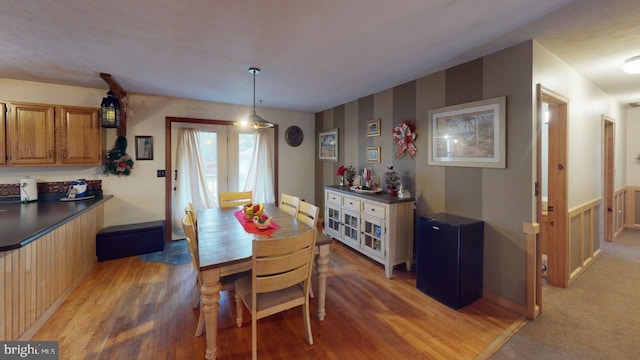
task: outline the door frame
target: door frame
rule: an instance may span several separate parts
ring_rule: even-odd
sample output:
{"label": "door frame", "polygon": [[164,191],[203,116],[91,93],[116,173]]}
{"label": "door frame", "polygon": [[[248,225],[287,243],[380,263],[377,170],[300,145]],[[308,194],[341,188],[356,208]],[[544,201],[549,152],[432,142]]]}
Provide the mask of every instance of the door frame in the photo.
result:
{"label": "door frame", "polygon": [[[544,116],[542,109],[543,103],[549,104],[549,111],[554,115],[549,123],[549,142],[548,181],[548,212],[544,213],[541,194],[538,187],[536,187],[537,204],[537,218],[540,225],[540,236],[546,243],[542,246],[547,252],[547,280],[550,285],[564,287],[568,286],[570,274],[569,269],[569,246],[567,172],[568,168],[567,159],[568,99],[561,95],[537,83],[537,183],[539,187],[542,182],[541,151],[541,133]],[[542,284],[537,284],[536,288],[541,292]]]}
{"label": "door frame", "polygon": [[608,242],[612,242],[614,238],[614,234],[615,230],[613,225],[614,209],[615,164],[615,120],[602,114],[602,157],[603,181],[602,179],[604,203],[603,209],[604,223],[604,240]]}
{"label": "door frame", "polygon": [[[233,121],[220,120],[174,117],[166,116],[165,119],[165,242],[170,242],[172,237],[171,231],[172,207],[172,160],[171,152],[172,148],[172,122],[185,123],[206,124],[235,126]],[[274,193],[277,197],[279,187],[278,182],[278,168],[279,164],[278,157],[278,125],[274,123]]]}

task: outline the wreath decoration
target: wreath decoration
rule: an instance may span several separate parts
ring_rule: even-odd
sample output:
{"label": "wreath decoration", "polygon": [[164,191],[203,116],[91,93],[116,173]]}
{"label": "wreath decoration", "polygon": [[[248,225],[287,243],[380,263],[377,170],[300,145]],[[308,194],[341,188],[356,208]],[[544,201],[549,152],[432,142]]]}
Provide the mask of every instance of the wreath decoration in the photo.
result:
{"label": "wreath decoration", "polygon": [[414,157],[417,150],[414,144],[416,138],[416,134],[414,128],[406,119],[397,125],[393,130],[393,138],[397,146],[395,157],[397,159],[404,155],[407,151],[412,159]]}
{"label": "wreath decoration", "polygon": [[134,163],[131,157],[126,153],[127,141],[126,137],[122,136],[118,136],[112,149],[108,152],[103,173],[107,175],[111,174],[119,176],[129,176],[133,167]]}

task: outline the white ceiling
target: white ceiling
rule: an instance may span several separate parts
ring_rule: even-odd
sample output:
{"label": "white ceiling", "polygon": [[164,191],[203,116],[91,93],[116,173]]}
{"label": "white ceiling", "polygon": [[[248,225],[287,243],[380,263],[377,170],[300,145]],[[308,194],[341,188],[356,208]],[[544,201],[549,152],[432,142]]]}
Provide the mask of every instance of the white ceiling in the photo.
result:
{"label": "white ceiling", "polygon": [[636,0],[398,0],[181,0],[40,1],[4,0],[0,15],[0,77],[108,89],[99,72],[109,73],[129,92],[238,104],[252,105],[253,83],[248,67],[259,66],[263,71],[255,78],[258,106],[317,112],[365,96],[533,38],[622,102],[640,101],[640,75],[624,76],[620,69],[625,58],[640,54],[640,6]]}

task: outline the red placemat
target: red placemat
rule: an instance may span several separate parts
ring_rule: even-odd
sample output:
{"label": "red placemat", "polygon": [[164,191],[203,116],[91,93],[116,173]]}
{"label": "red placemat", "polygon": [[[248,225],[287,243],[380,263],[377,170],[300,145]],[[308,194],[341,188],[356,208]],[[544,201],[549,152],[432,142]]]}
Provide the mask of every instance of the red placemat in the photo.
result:
{"label": "red placemat", "polygon": [[241,224],[246,232],[254,234],[265,235],[269,237],[274,233],[279,230],[279,226],[272,218],[268,228],[264,229],[259,229],[256,224],[252,221],[248,220],[243,211],[244,210],[238,210],[233,213],[240,224]]}

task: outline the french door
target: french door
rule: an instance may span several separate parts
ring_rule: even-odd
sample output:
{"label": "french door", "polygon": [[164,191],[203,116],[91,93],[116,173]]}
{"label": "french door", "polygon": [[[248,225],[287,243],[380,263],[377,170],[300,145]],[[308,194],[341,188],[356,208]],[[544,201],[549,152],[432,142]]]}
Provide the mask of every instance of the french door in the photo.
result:
{"label": "french door", "polygon": [[[188,127],[198,129],[199,133],[199,151],[202,163],[206,187],[215,200],[215,207],[219,204],[219,192],[243,191],[248,172],[254,144],[254,132],[244,131],[233,126],[210,124],[189,124],[173,123],[172,128],[175,139],[172,151],[173,172],[172,177],[174,204],[173,212],[177,215],[181,213],[182,202],[174,200],[180,184],[178,172],[181,167],[178,163],[177,157],[179,142],[177,138],[181,128]],[[183,239],[183,232],[178,229],[172,229],[172,239]]]}

